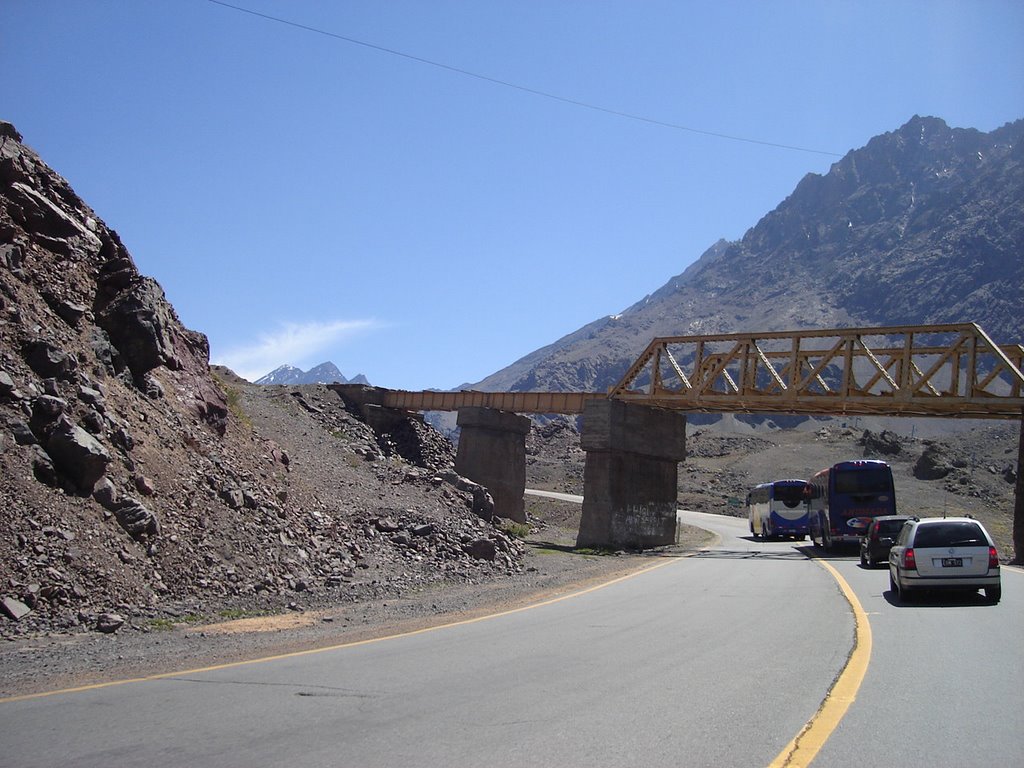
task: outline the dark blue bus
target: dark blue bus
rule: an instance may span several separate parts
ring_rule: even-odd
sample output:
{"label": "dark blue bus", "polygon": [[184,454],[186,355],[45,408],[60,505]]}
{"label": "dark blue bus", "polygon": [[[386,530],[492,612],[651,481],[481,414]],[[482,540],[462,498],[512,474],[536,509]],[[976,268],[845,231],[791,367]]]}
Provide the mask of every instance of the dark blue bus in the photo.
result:
{"label": "dark blue bus", "polygon": [[874,517],[896,514],[895,493],[891,469],[886,462],[877,460],[856,460],[838,463],[817,473],[808,482],[807,496],[808,532],[811,542],[827,551],[839,544],[858,544]]}

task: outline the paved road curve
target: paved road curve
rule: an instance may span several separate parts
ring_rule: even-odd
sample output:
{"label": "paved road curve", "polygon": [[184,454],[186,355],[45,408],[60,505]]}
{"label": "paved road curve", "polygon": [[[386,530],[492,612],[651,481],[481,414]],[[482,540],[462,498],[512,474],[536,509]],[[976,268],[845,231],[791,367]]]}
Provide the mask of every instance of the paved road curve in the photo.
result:
{"label": "paved road curve", "polygon": [[[1003,598],[997,606],[989,603],[982,594],[956,596],[936,595],[901,604],[889,591],[888,570],[862,568],[855,550],[828,557],[827,561],[849,585],[867,616],[872,636],[872,650],[866,674],[852,704],[813,761],[814,768],[904,764],[942,766],[1021,765],[1021,735],[1024,731],[1024,706],[1020,699],[1024,686],[1024,655],[1020,651],[1020,639],[1024,634],[1024,570],[1003,566]],[[683,521],[714,529],[728,541],[730,532],[747,540],[750,546],[764,552],[793,549],[814,557],[825,556],[801,543],[752,542],[744,522],[695,513],[680,513]]]}
{"label": "paved road curve", "polygon": [[[791,544],[755,542],[746,537],[745,521],[688,513],[686,518],[718,531],[723,540],[717,548],[692,558],[651,558],[651,570],[610,585],[549,604],[483,620],[355,646],[141,682],[0,703],[0,766],[251,766],[546,765],[767,766],[818,707],[853,646],[854,620],[831,575]],[[890,657],[907,656],[907,647],[879,648],[889,642],[889,629],[878,628],[874,658],[861,693],[814,765],[879,764],[878,754],[853,761],[851,750],[864,735],[888,736],[896,704],[886,704],[891,687],[874,669],[891,670]],[[918,626],[915,615],[950,617],[971,611],[1000,625],[986,650],[1016,647],[1021,613],[1007,582],[1003,604],[902,609],[868,600],[876,583],[888,585],[883,571],[861,573],[854,560],[839,562],[873,613],[881,609],[899,621]],[[1014,701],[1002,687],[994,690],[1004,703]],[[927,645],[940,648],[946,632]]]}

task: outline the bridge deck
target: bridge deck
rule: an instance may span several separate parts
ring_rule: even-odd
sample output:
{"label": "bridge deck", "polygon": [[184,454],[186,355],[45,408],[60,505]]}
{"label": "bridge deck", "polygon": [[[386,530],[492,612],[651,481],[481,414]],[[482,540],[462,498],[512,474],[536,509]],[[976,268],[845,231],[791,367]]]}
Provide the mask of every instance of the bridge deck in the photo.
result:
{"label": "bridge deck", "polygon": [[455,411],[464,407],[483,407],[515,413],[550,414],[582,414],[587,400],[607,398],[607,394],[576,392],[487,392],[468,390],[452,392],[389,390],[381,390],[382,398],[378,404],[385,407],[419,411]]}

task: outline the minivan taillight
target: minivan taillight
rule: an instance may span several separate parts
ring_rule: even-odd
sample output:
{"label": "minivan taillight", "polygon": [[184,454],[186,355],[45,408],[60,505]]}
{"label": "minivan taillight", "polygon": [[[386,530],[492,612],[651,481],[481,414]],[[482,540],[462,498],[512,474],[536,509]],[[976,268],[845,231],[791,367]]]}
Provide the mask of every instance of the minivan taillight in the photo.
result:
{"label": "minivan taillight", "polygon": [[989,558],[988,569],[995,569],[999,567],[999,560],[996,548],[993,546],[989,546]]}
{"label": "minivan taillight", "polygon": [[903,551],[903,567],[907,569],[912,569],[916,570],[916,556],[913,548],[909,548]]}

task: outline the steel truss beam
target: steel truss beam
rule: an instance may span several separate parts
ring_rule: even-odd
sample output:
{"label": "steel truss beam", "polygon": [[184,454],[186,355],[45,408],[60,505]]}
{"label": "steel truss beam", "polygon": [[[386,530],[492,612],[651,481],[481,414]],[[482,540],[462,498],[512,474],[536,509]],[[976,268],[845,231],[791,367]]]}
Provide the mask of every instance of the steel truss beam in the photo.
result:
{"label": "steel truss beam", "polygon": [[968,418],[1020,418],[1024,404],[1024,346],[997,346],[976,323],[717,335],[668,337],[654,339],[607,396],[648,405],[704,413],[778,413],[812,415],[934,416]]}

